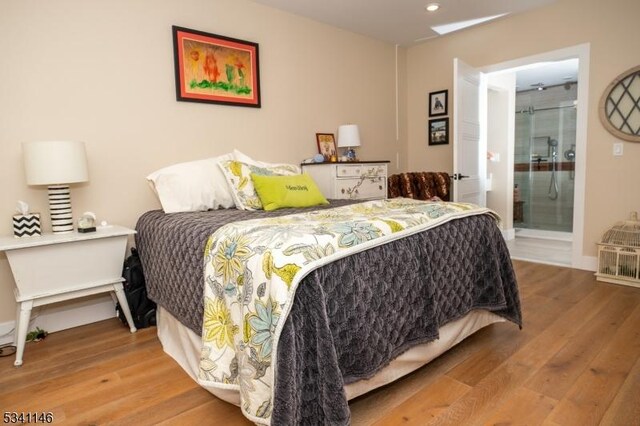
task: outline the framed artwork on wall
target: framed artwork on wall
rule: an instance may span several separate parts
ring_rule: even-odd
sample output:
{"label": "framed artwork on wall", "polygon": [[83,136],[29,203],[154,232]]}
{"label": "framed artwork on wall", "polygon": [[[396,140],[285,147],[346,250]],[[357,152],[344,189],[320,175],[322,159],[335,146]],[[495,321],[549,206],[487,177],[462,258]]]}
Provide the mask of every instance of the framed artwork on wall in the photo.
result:
{"label": "framed artwork on wall", "polygon": [[439,119],[433,119],[429,120],[428,125],[428,145],[445,145],[449,143],[449,118],[441,118]]}
{"label": "framed artwork on wall", "polygon": [[259,72],[259,47],[257,43],[175,26],[173,28],[174,57],[177,101],[212,103],[260,108],[261,104]]}
{"label": "framed artwork on wall", "polygon": [[444,90],[440,91],[434,92],[429,93],[429,117],[440,116],[447,115],[448,95],[448,90]]}
{"label": "framed artwork on wall", "polygon": [[324,157],[325,161],[331,161],[331,156],[337,156],[337,152],[335,139],[334,134],[326,133],[316,133],[316,137],[318,148],[318,152]]}

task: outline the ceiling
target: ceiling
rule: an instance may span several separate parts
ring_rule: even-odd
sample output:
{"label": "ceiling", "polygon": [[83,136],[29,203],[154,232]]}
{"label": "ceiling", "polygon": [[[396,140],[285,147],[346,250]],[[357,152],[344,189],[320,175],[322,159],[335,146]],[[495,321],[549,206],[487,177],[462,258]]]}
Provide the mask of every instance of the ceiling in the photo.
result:
{"label": "ceiling", "polygon": [[[553,3],[558,0],[252,0],[258,3],[295,14],[376,39],[394,44],[407,45],[441,36],[430,27],[457,23],[495,16],[515,14]],[[564,61],[539,63],[516,72],[517,91],[533,90],[540,82],[544,86],[554,86],[577,81],[578,67],[577,59]],[[440,9],[433,13],[426,11],[425,6],[432,3],[439,3]]]}
{"label": "ceiling", "polygon": [[578,58],[565,60],[553,62],[541,62],[516,71],[516,88],[517,92],[537,89],[536,88],[540,85],[544,87],[550,86],[563,85],[567,83],[574,83],[578,81]]}
{"label": "ceiling", "polygon": [[[506,14],[513,14],[522,12],[552,3],[558,0],[353,0],[252,0],[258,3],[305,17],[353,32],[395,44],[406,45],[440,36],[430,27],[462,22]],[[440,9],[434,13],[425,10],[426,5],[434,2],[440,4]]]}

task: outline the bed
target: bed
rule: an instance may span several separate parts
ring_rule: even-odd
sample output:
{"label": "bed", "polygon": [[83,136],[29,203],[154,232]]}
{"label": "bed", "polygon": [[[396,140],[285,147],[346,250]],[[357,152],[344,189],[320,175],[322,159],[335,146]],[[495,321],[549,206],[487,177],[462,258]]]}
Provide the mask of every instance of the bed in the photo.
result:
{"label": "bed", "polygon": [[[218,397],[240,406],[247,418],[259,424],[349,424],[348,400],[415,370],[484,326],[507,319],[521,327],[521,316],[516,279],[506,247],[493,215],[485,209],[467,211],[464,205],[458,213],[443,215],[457,204],[398,199],[354,204],[348,201],[331,201],[330,205],[304,209],[282,209],[271,212],[228,209],[203,212],[166,214],[159,210],[147,212],[138,219],[136,243],[142,261],[149,297],[158,304],[158,334],[165,350],[198,382]],[[228,251],[229,245],[209,236],[235,232],[241,227],[269,221],[269,240],[310,224],[310,217],[331,217],[356,211],[369,213],[389,226],[389,233],[376,244],[355,244],[347,238],[344,254],[328,253],[322,261],[315,259],[324,255],[304,253],[307,257],[300,277],[281,288],[291,289],[290,302],[274,302],[278,289],[262,287],[263,274],[291,278],[291,268],[271,258],[271,248],[261,242],[250,246],[254,253],[262,252],[261,269],[244,275],[235,287],[225,287],[214,283],[215,271],[208,270],[213,254]],[[221,312],[217,311],[216,329],[211,330],[211,309],[222,309],[205,301],[225,299],[246,308],[244,329],[233,328]],[[382,205],[424,211],[435,219],[431,225],[422,224],[411,231],[399,215],[384,219],[378,210]],[[283,251],[302,255],[302,245],[298,243]],[[214,363],[226,357],[230,360],[223,366]],[[257,298],[249,304],[249,292]],[[282,224],[281,232],[272,230]],[[222,266],[218,275],[225,276]]]}

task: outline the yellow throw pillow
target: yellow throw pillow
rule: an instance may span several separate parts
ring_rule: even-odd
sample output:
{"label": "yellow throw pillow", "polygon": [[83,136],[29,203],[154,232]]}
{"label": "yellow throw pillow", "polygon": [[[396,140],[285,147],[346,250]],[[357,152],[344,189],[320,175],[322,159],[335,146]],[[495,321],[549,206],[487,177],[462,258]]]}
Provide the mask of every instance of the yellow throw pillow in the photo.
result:
{"label": "yellow throw pillow", "polygon": [[288,207],[306,207],[320,205],[329,204],[311,177],[307,174],[284,176],[265,176],[252,173],[251,177],[255,189],[263,206],[264,210],[268,211]]}

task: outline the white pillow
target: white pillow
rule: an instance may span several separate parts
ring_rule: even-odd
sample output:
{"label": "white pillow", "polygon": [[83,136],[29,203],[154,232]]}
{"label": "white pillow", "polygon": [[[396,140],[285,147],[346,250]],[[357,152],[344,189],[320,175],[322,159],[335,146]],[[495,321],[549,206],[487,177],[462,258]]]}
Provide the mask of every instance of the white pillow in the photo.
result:
{"label": "white pillow", "polygon": [[163,209],[165,213],[204,211],[211,209],[234,207],[235,203],[224,175],[218,165],[218,161],[230,160],[234,158],[232,152],[221,156],[200,160],[175,164],[156,171],[147,176],[147,179],[158,196]]}
{"label": "white pillow", "polygon": [[[234,149],[233,154],[234,159],[238,161],[243,163],[260,167],[265,167],[269,168],[274,167],[284,167],[288,170],[295,172],[295,174],[302,174],[300,166],[292,164],[280,163],[269,163],[255,160],[236,149]],[[219,161],[220,164],[223,161]]]}

